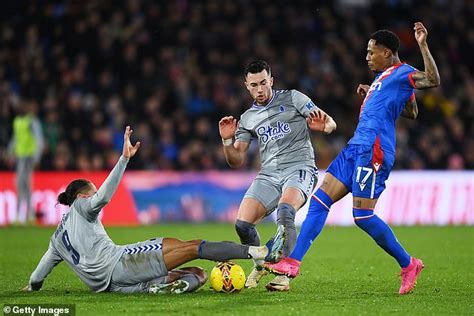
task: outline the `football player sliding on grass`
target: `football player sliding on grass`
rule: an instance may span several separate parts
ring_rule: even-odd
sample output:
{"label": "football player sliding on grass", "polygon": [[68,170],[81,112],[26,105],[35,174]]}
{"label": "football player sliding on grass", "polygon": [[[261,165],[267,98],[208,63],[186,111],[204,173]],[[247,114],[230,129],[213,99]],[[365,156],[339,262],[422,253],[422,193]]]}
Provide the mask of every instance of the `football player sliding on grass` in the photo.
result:
{"label": "football player sliding on grass", "polygon": [[231,259],[262,259],[277,262],[282,252],[282,246],[257,247],[227,242],[211,242],[203,240],[182,241],[172,238],[159,237],[129,245],[117,245],[110,239],[98,217],[103,207],[109,202],[118,186],[130,158],[136,154],[140,146],[140,141],[133,146],[130,141],[131,129],[127,126],[124,135],[123,152],[118,162],[100,188],[97,190],[94,184],[84,179],[73,180],[58,197],[58,202],[70,207],[50,239],[49,246],[30,278],[29,283],[23,290],[30,291],[40,290],[46,277],[59,262],[65,261],[81,280],[95,292],[150,293],[181,293],[195,291],[207,281],[207,276],[204,270],[198,267],[175,269],[181,265],[197,258],[218,261],[225,261]]}

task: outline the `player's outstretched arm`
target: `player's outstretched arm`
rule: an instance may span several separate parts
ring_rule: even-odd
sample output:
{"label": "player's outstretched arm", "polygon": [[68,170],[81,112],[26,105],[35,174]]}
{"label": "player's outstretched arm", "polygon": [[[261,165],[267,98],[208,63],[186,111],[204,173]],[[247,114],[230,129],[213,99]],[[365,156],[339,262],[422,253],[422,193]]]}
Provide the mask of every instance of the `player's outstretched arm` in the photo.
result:
{"label": "player's outstretched arm", "polygon": [[61,257],[59,257],[51,246],[50,246],[41,259],[37,266],[35,270],[30,277],[29,284],[22,289],[22,291],[36,291],[41,289],[44,280],[47,276],[53,269],[56,265],[62,261]]}
{"label": "player's outstretched arm", "polygon": [[129,126],[127,126],[124,135],[124,141],[122,155],[117,163],[107,178],[98,190],[96,194],[91,197],[90,202],[91,203],[90,208],[92,212],[98,214],[103,207],[109,202],[116,190],[120,182],[124,172],[127,164],[130,158],[134,156],[138,150],[140,146],[140,142],[138,142],[134,145],[131,144],[130,137],[133,131]]}
{"label": "player's outstretched arm", "polygon": [[337,125],[333,118],[326,113],[322,109],[317,108],[309,113],[309,115],[306,119],[309,128],[314,131],[324,132],[322,133],[328,134],[332,133],[337,127]]}
{"label": "player's outstretched arm", "polygon": [[409,100],[406,104],[404,109],[400,115],[403,117],[414,120],[417,118],[418,113],[418,109],[417,105],[416,98],[413,97],[413,98]]}
{"label": "player's outstretched arm", "polygon": [[241,142],[238,141],[234,143],[233,140],[234,135],[237,129],[237,120],[231,116],[226,116],[219,121],[219,131],[222,139],[223,145],[224,154],[227,162],[229,166],[233,168],[237,168],[243,165],[246,156],[246,152],[249,147],[249,143]]}
{"label": "player's outstretched arm", "polygon": [[440,86],[440,76],[435,62],[429,50],[428,45],[426,41],[428,32],[424,25],[420,22],[416,22],[414,27],[415,33],[415,38],[417,41],[421,51],[423,58],[425,70],[423,71],[417,71],[411,76],[415,84],[415,88],[420,89],[425,89]]}

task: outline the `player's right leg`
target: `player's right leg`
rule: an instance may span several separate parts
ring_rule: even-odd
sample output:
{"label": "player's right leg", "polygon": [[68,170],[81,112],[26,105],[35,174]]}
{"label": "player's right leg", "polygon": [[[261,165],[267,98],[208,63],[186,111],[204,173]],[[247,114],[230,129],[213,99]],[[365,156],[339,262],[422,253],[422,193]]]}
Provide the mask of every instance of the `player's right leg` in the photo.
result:
{"label": "player's right leg", "polygon": [[259,259],[264,260],[268,259],[269,255],[272,251],[272,249],[265,246],[252,246],[237,244],[233,242],[226,241],[220,242],[213,242],[202,240],[183,241],[172,238],[164,238],[162,250],[165,265],[169,271],[185,263],[195,259],[203,259],[215,261],[225,261],[233,259]]}
{"label": "player's right leg", "polygon": [[[338,201],[348,193],[352,178],[354,146],[347,146],[334,160],[329,167],[321,185],[312,196],[307,215],[303,223],[294,248],[289,257],[285,257],[275,264],[265,264],[265,268],[275,274],[278,274],[293,278],[298,275],[301,263],[312,244],[323,228],[330,209],[332,204]],[[271,290],[275,290],[279,291],[288,289],[289,278],[282,278],[282,284],[269,284]]]}
{"label": "player's right leg", "polygon": [[[346,147],[336,158],[329,167],[322,184],[311,197],[308,213],[301,227],[295,247],[289,257],[285,257],[277,263],[265,265],[266,269],[276,274],[280,274],[295,278],[299,272],[300,265],[303,258],[311,246],[313,242],[322,230],[329,212],[331,205],[339,200],[347,194],[349,185],[351,181],[353,165],[352,153],[353,147]],[[288,288],[286,285],[281,288]]]}
{"label": "player's right leg", "polygon": [[[237,216],[235,224],[235,228],[242,244],[257,246],[260,246],[260,238],[255,226],[265,215],[267,211],[263,205],[257,200],[251,197],[247,197],[242,200]],[[245,285],[246,288],[256,288],[259,282],[267,273],[263,268],[263,260],[254,260],[254,267],[247,277]]]}
{"label": "player's right leg", "polygon": [[272,264],[266,263],[265,268],[271,272],[281,276],[275,279],[267,285],[267,290],[272,291],[289,291],[289,278],[293,278],[297,276],[299,272],[301,261],[311,246],[313,242],[322,230],[333,201],[337,201],[347,194],[347,189],[340,181],[328,172],[324,178],[323,185],[312,195],[308,213],[301,227],[295,247],[289,257],[283,257],[279,262]]}
{"label": "player's right leg", "polygon": [[[242,244],[256,245],[260,245],[260,239],[257,231],[255,225],[268,214],[268,210],[272,210],[276,207],[280,193],[278,190],[278,184],[268,176],[259,174],[247,191],[244,198],[241,202],[237,216],[235,228]],[[245,288],[255,288],[263,277],[269,273],[263,267],[264,260],[254,260],[254,267],[247,277]],[[283,245],[275,245],[278,247]]]}
{"label": "player's right leg", "polygon": [[148,290],[147,292],[157,294],[179,294],[191,292],[195,291],[205,284],[208,278],[205,270],[199,267],[188,267],[184,268],[172,270],[168,272],[168,276],[149,281],[147,286]]}

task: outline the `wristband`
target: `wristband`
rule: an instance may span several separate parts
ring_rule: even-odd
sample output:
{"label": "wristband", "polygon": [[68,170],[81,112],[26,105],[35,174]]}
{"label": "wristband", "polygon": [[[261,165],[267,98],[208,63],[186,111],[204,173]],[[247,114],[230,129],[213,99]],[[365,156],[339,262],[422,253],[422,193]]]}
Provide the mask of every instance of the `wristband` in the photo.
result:
{"label": "wristband", "polygon": [[222,142],[223,146],[229,146],[233,144],[233,140],[232,138],[230,139],[222,139]]}

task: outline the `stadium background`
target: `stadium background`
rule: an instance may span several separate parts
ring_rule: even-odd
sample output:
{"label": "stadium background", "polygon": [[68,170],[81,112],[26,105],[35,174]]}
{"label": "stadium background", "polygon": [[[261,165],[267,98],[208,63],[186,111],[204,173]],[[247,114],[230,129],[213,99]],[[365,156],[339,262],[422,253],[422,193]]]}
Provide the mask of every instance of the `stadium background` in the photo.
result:
{"label": "stadium background", "polygon": [[[225,115],[240,116],[252,102],[243,84],[242,69],[247,62],[257,57],[266,59],[272,66],[276,89],[300,89],[338,121],[338,130],[330,136],[312,133],[319,168],[324,169],[349,140],[356,126],[361,100],[355,93],[358,83],[370,83],[373,77],[365,62],[367,38],[375,29],[388,28],[396,32],[401,38],[401,59],[423,70],[423,62],[411,28],[414,21],[423,20],[429,31],[428,43],[440,70],[442,84],[440,88],[416,92],[420,111],[416,122],[400,118],[397,129],[397,157],[395,169],[412,170],[412,179],[425,179],[421,182],[403,182],[395,172],[389,181],[396,183],[385,195],[392,203],[384,209],[398,207],[400,200],[412,213],[422,209],[415,219],[395,222],[401,224],[473,224],[474,112],[473,50],[474,32],[468,20],[474,8],[468,1],[333,1],[321,6],[309,1],[125,1],[83,1],[6,2],[1,11],[0,56],[0,171],[13,170],[14,164],[7,151],[12,132],[12,121],[20,104],[30,104],[35,108],[42,125],[46,146],[34,180],[35,192],[33,198],[40,223],[51,224],[58,220],[63,209],[55,205],[55,197],[76,174],[66,173],[71,171],[95,173],[99,183],[115,163],[121,151],[123,127],[129,123],[135,130],[134,137],[143,143],[140,153],[129,163],[129,169],[149,172],[127,173],[125,180],[132,201],[126,206],[138,212],[137,220],[123,219],[120,223],[217,220],[232,221],[241,198],[259,165],[257,147],[252,146],[244,169],[233,175],[225,162],[217,126],[219,119]],[[2,174],[0,193],[0,225],[24,218],[16,213],[14,178],[9,172]],[[350,223],[350,212],[341,210],[351,206],[346,202],[339,206],[345,219],[334,223]],[[457,172],[428,173],[433,169]]]}
{"label": "stadium background", "polygon": [[[407,314],[473,314],[474,197],[474,90],[472,53],[474,46],[473,7],[472,1],[358,0],[314,1],[185,1],[18,1],[3,1],[0,10],[0,290],[0,303],[75,303],[78,315],[125,314],[224,315]],[[239,116],[252,102],[243,85],[242,68],[254,57],[266,58],[272,66],[276,88],[301,90],[338,121],[338,130],[330,136],[312,135],[317,155],[317,165],[323,171],[352,135],[357,122],[361,99],[354,93],[359,83],[371,83],[373,76],[366,67],[365,56],[368,36],[380,27],[395,30],[402,40],[401,59],[423,70],[424,66],[412,31],[414,21],[422,21],[429,30],[428,43],[439,68],[442,82],[440,88],[416,92],[420,112],[417,121],[400,119],[397,130],[398,144],[396,168],[376,212],[391,224],[399,240],[427,264],[414,294],[398,297],[398,266],[356,227],[339,227],[352,224],[350,198],[334,205],[327,225],[302,264],[302,277],[294,279],[290,293],[267,293],[263,286],[231,297],[214,294],[206,287],[193,295],[165,297],[93,293],[62,263],[48,277],[40,293],[19,293],[40,259],[64,209],[55,204],[57,195],[72,178],[85,177],[100,185],[120,153],[124,124],[134,126],[134,139],[144,143],[138,155],[132,159],[121,186],[102,218],[113,241],[123,245],[156,236],[239,241],[232,224],[214,223],[234,220],[236,207],[259,166],[255,145],[251,148],[246,166],[237,172],[226,167],[216,124],[223,115]],[[21,217],[16,211],[13,164],[6,151],[12,134],[12,121],[20,104],[30,104],[36,107],[47,145],[35,174],[33,200],[40,225],[15,225]],[[270,222],[258,226],[263,241],[274,234],[275,226]],[[194,262],[210,271],[213,262]],[[239,261],[247,273],[252,263]],[[110,227],[116,223],[128,227]]]}

